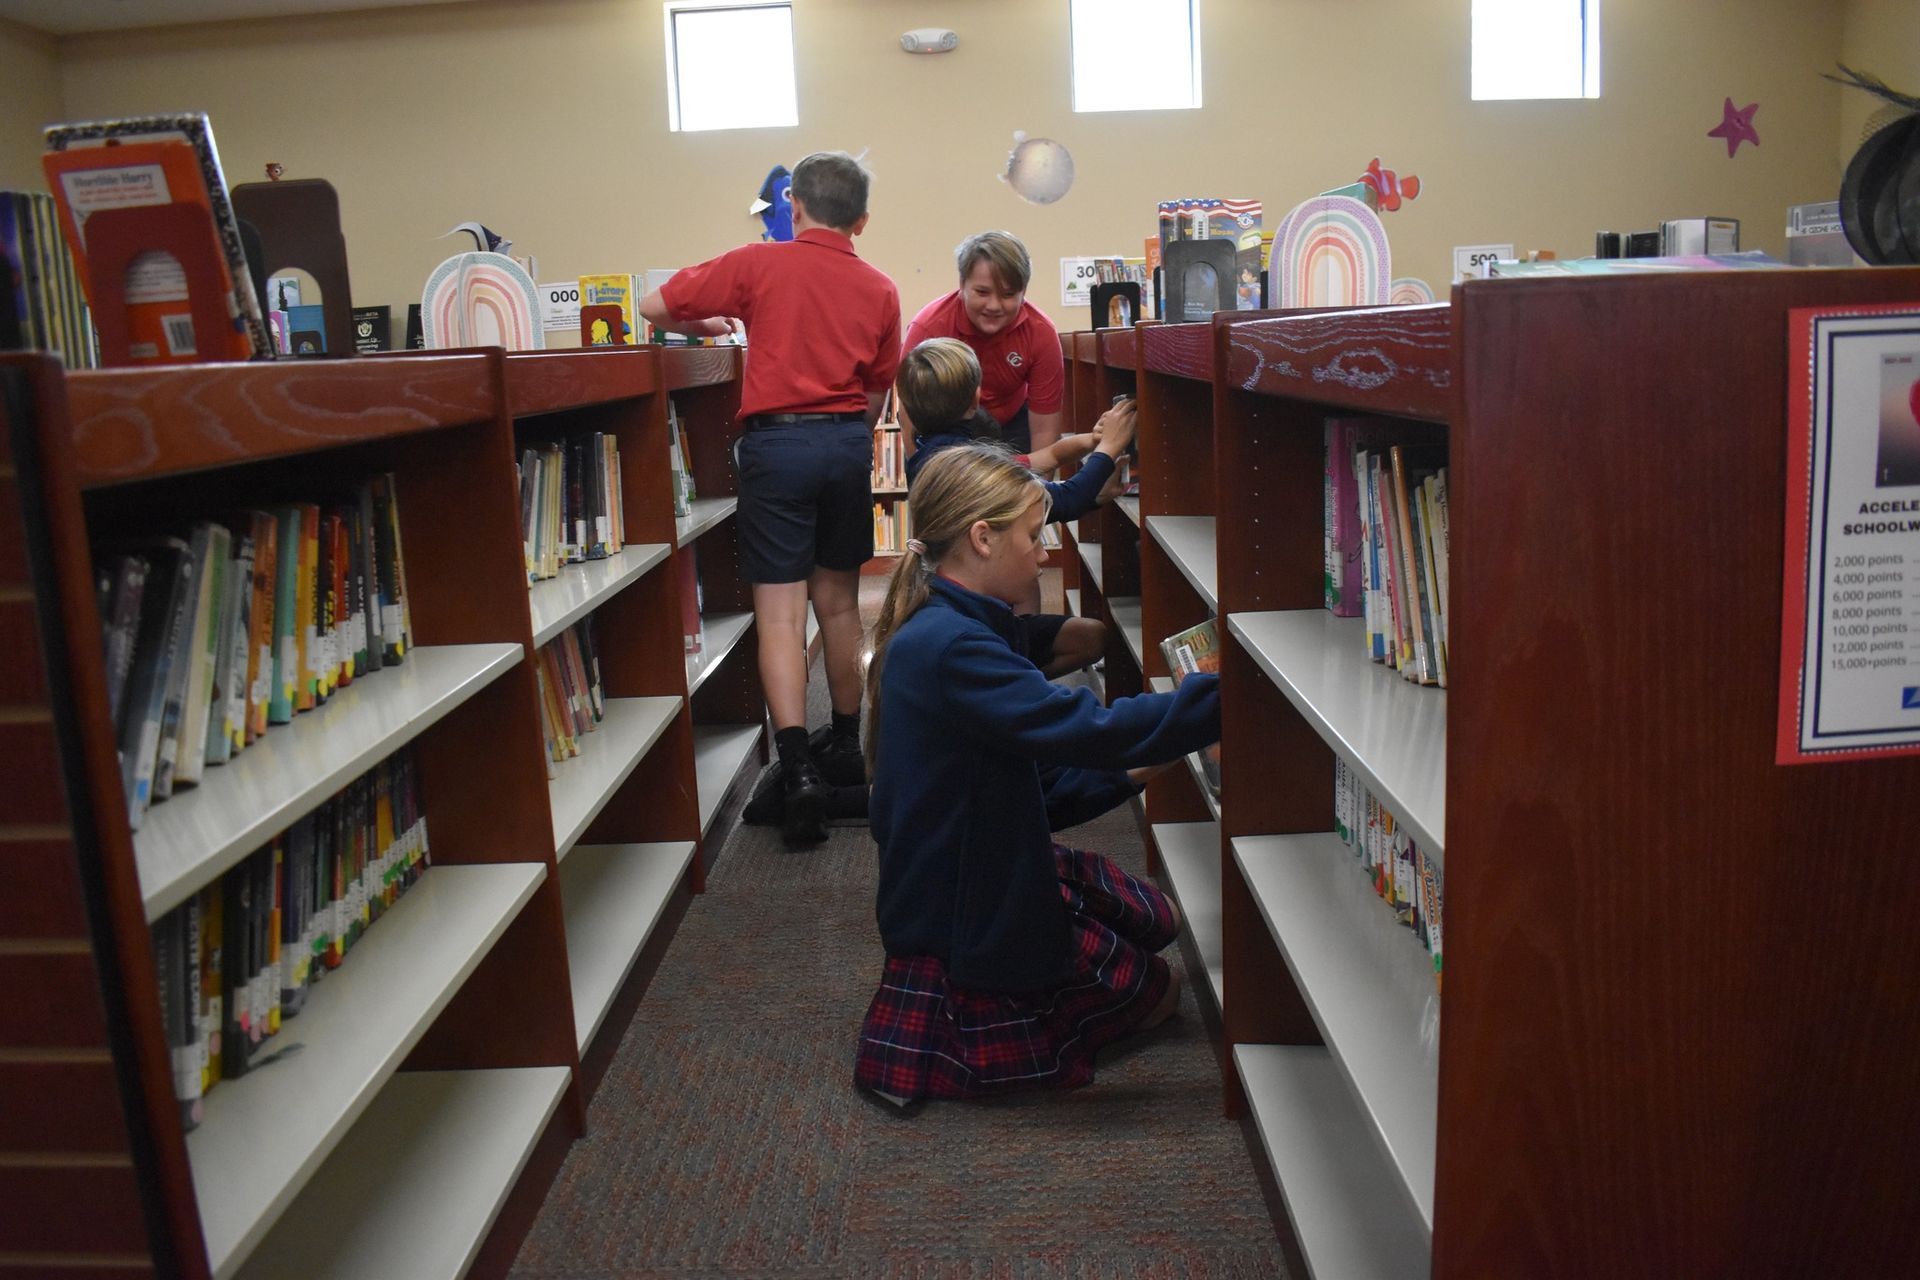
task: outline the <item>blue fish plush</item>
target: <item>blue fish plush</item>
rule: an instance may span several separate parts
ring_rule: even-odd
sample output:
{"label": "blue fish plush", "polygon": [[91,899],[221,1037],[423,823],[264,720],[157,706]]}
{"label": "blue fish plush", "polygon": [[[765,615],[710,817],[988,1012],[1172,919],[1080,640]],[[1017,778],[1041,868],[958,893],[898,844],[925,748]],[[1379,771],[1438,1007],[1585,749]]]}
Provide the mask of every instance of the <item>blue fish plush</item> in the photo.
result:
{"label": "blue fish plush", "polygon": [[785,166],[776,165],[768,174],[751,209],[761,217],[764,225],[763,240],[791,241],[794,237],[791,197],[791,175]]}

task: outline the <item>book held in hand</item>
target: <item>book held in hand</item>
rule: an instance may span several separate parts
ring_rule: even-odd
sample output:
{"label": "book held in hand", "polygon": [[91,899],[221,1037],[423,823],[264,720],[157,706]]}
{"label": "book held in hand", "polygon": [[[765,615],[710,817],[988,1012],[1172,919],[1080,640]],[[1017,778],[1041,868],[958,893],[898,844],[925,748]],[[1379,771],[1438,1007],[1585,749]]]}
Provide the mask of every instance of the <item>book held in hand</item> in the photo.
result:
{"label": "book held in hand", "polygon": [[[1162,652],[1177,687],[1188,675],[1201,672],[1218,674],[1221,662],[1220,644],[1215,620],[1210,618],[1204,622],[1168,637],[1161,642]],[[1221,793],[1221,766],[1220,745],[1216,743],[1201,752],[1202,771],[1212,795],[1217,799]]]}

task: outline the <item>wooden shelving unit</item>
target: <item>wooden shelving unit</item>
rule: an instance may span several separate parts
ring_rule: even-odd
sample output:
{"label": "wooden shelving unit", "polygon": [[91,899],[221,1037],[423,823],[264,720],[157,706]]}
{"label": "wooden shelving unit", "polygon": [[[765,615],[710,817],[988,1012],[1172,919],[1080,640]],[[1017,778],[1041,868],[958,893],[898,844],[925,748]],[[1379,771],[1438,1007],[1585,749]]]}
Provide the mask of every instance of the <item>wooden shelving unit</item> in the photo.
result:
{"label": "wooden shelving unit", "polygon": [[[0,1270],[92,1265],[196,1277],[505,1274],[657,958],[704,875],[700,851],[715,808],[761,740],[758,674],[741,653],[752,619],[732,554],[730,448],[738,394],[738,352],[634,350],[541,353],[455,352],[380,359],[66,374],[44,357],[0,357],[0,621],[10,658],[0,682],[0,741],[19,787],[0,797],[0,855],[31,905],[0,908],[0,978],[16,996],[0,1008],[0,1091],[41,1105],[0,1125],[0,1189],[18,1209],[0,1230]],[[396,475],[416,649],[260,741],[128,829],[106,704],[90,548],[100,541],[271,502],[316,496],[388,470]],[[175,1101],[148,924],[402,746],[413,750],[428,814],[433,864],[285,1025],[276,1043],[301,1050],[211,1092],[199,1127],[184,1133]],[[618,439],[628,541],[623,552],[528,587],[512,473],[521,444],[594,430]],[[532,660],[536,649],[588,615],[595,617],[608,715],[548,781]],[[704,503],[686,525],[671,513],[666,420],[669,391],[684,409]],[[681,639],[681,597],[696,539],[712,647],[692,662]],[[698,750],[715,732],[727,736],[730,769]]]}
{"label": "wooden shelving unit", "polygon": [[[1774,765],[1790,308],[1920,300],[1920,270],[1695,274],[1667,278],[1469,282],[1443,306],[1218,318],[1210,326],[1141,326],[1138,383],[1142,410],[1142,612],[1148,640],[1216,612],[1224,639],[1224,789],[1216,823],[1190,773],[1163,774],[1147,803],[1163,872],[1184,910],[1219,1003],[1227,1100],[1278,1183],[1281,1225],[1313,1275],[1893,1274],[1906,1266],[1903,1224],[1920,1213],[1909,1169],[1920,1108],[1900,1081],[1918,1046],[1908,984],[1877,979],[1920,963],[1895,865],[1920,759],[1784,768]],[[1385,416],[1450,445],[1450,688],[1417,688],[1363,657],[1358,623],[1322,609],[1324,420]],[[1332,827],[1335,756],[1392,808],[1444,872],[1445,999],[1425,949],[1376,897]],[[1202,518],[1235,535],[1205,548]]]}
{"label": "wooden shelving unit", "polygon": [[[1105,622],[1109,631],[1103,667],[1103,694],[1110,699],[1141,692],[1143,671],[1139,526],[1113,505],[1102,505],[1068,526],[1060,557],[1072,563],[1065,584],[1078,593],[1073,608],[1076,613]],[[1134,392],[1135,333],[1131,329],[1062,335],[1069,389],[1064,432],[1090,431],[1116,395]]]}

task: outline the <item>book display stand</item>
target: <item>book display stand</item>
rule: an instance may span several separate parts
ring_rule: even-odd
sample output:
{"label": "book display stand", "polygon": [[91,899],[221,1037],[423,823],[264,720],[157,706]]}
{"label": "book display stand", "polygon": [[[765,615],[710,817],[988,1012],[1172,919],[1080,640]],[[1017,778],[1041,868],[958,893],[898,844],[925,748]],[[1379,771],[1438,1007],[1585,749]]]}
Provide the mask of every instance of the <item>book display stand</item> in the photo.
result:
{"label": "book display stand", "polygon": [[87,220],[88,272],[97,295],[90,304],[103,368],[133,365],[126,296],[126,272],[136,258],[151,251],[165,252],[179,262],[187,279],[195,350],[220,352],[235,323],[226,311],[219,283],[224,266],[212,216],[204,207],[186,203],[102,210]]}
{"label": "book display stand", "polygon": [[[1226,1101],[1278,1188],[1280,1232],[1314,1275],[1471,1277],[1511,1274],[1892,1274],[1906,1266],[1905,1224],[1920,1214],[1909,1154],[1920,1139],[1920,1106],[1904,1083],[1917,1047],[1911,985],[1920,939],[1904,920],[1905,799],[1920,786],[1920,758],[1784,767],[1774,764],[1787,448],[1789,309],[1920,300],[1920,270],[1735,273],[1463,284],[1449,305],[1305,313],[1142,328],[1142,609],[1150,641],[1215,610],[1223,643],[1224,785],[1217,821],[1193,818],[1204,792],[1181,770],[1147,801],[1155,843],[1221,1007]],[[1365,657],[1359,620],[1323,608],[1324,420],[1356,414],[1444,425],[1450,438],[1450,687],[1419,687]],[[1335,756],[1400,816],[1444,874],[1444,998],[1429,953],[1378,897],[1333,827]],[[1204,555],[1198,518],[1234,532]]]}
{"label": "book display stand", "polygon": [[[0,747],[10,782],[0,793],[0,851],[15,888],[0,909],[0,1092],[35,1105],[9,1108],[0,1128],[0,1194],[9,1198],[0,1259],[30,1271],[89,1263],[97,1274],[420,1276],[505,1273],[680,914],[702,883],[704,832],[761,738],[759,694],[730,547],[728,446],[738,397],[738,352],[438,352],[391,359],[207,365],[63,374],[55,360],[27,355],[0,359],[6,419],[0,458]],[[395,475],[415,642],[402,664],[342,690],[129,825],[106,699],[91,546],[201,516],[302,497],[384,471]],[[148,924],[398,748],[412,749],[431,831],[432,865],[271,1040],[277,1059],[211,1090],[198,1128],[182,1130]],[[519,445],[584,428],[618,438],[628,543],[618,556],[573,565],[529,590],[513,472]],[[608,714],[549,781],[533,659],[539,644],[595,613]],[[717,495],[690,528],[671,515],[665,396],[671,390],[686,416],[703,492]],[[697,665],[683,651],[677,558],[699,537],[710,643]]]}
{"label": "book display stand", "polygon": [[257,260],[266,279],[296,268],[312,277],[320,292],[327,354],[339,357],[355,352],[349,270],[338,196],[331,183],[323,179],[290,179],[238,184],[228,193],[236,216],[252,226],[259,239],[260,254]]}

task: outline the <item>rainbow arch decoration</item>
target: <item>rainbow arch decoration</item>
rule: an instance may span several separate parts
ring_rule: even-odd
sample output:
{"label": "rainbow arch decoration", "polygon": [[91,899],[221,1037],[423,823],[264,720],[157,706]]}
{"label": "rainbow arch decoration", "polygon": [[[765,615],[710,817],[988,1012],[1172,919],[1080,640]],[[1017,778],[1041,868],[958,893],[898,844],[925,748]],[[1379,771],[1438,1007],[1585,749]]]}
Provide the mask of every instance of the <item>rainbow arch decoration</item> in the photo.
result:
{"label": "rainbow arch decoration", "polygon": [[1389,305],[1410,305],[1429,304],[1437,301],[1433,288],[1423,279],[1415,277],[1402,277],[1392,280],[1389,292]]}
{"label": "rainbow arch decoration", "polygon": [[511,351],[539,349],[544,346],[535,281],[512,257],[492,252],[467,252],[445,259],[429,276],[422,294],[422,337],[427,348],[499,346]]}
{"label": "rainbow arch decoration", "polygon": [[1390,297],[1391,263],[1386,230],[1378,215],[1362,201],[1349,196],[1325,194],[1313,197],[1294,207],[1278,224],[1272,249],[1269,286],[1269,305],[1280,307],[1386,305]]}

